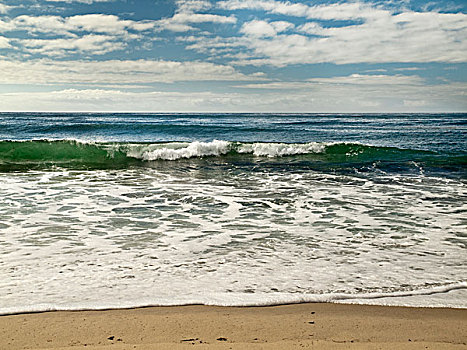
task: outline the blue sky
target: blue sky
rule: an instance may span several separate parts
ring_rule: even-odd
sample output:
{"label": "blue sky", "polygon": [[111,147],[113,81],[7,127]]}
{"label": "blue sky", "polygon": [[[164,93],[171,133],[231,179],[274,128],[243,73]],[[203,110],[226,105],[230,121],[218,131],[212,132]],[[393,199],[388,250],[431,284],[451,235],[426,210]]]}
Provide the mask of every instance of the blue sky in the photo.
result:
{"label": "blue sky", "polygon": [[0,111],[140,111],[163,112],[410,112],[467,111],[467,4],[464,0],[442,1],[360,1],[198,0],[0,0]]}

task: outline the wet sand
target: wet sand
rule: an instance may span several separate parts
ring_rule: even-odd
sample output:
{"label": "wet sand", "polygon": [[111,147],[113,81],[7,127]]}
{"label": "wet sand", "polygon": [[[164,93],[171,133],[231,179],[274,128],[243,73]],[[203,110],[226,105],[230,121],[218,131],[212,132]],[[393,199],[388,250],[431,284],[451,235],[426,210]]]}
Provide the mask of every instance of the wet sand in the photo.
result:
{"label": "wet sand", "polygon": [[98,311],[52,312],[0,316],[0,349],[186,349],[190,348],[203,349],[430,349],[467,349],[467,309],[414,308],[310,303],[267,307],[222,307],[202,306],[154,307],[134,309]]}

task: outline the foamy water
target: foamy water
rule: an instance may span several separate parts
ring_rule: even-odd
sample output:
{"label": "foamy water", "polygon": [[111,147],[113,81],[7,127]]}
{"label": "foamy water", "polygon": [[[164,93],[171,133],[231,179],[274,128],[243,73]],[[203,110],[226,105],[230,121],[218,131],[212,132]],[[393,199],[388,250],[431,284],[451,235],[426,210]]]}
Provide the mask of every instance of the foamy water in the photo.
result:
{"label": "foamy water", "polygon": [[215,137],[210,141],[158,143],[73,141],[0,141],[0,230],[0,314],[34,311],[117,308],[156,305],[206,304],[213,305],[266,305],[312,301],[393,305],[467,307],[467,219],[467,192],[464,156],[458,153],[436,153],[442,138],[436,140],[436,146],[423,150],[367,145],[359,140],[294,143],[225,141]]}
{"label": "foamy water", "polygon": [[[174,177],[155,169],[125,171],[54,171],[9,175],[1,174],[1,266],[7,277],[0,281],[2,294],[0,312],[4,313],[49,308],[85,308],[198,303],[229,305],[249,305],[306,301],[361,301],[389,295],[424,295],[414,304],[433,306],[427,294],[465,288],[466,255],[463,238],[466,231],[465,210],[466,187],[463,183],[435,178],[380,178],[376,181],[321,174],[246,173],[236,174],[233,168],[207,179],[194,167],[181,169]],[[439,306],[465,307],[465,294],[453,293],[453,297],[434,303]]]}

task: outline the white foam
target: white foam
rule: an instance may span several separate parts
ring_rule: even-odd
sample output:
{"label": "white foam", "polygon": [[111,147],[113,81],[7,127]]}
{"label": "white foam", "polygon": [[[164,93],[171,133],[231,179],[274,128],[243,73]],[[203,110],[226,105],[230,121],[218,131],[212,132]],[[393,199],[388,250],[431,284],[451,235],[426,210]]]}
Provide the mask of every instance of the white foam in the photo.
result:
{"label": "white foam", "polygon": [[327,144],[323,143],[319,143],[311,142],[313,143],[297,144],[273,143],[263,143],[241,144],[238,150],[239,153],[251,153],[256,156],[279,157],[291,155],[307,154],[312,153],[322,153],[326,148]]}
{"label": "white foam", "polygon": [[127,152],[127,156],[148,161],[161,160],[175,160],[185,158],[212,156],[219,156],[227,153],[230,151],[232,144],[227,141],[215,140],[211,142],[199,142],[197,141],[189,143],[154,144],[145,146],[137,145],[133,145]]}
{"label": "white foam", "polygon": [[[173,160],[224,155],[232,151],[242,154],[251,154],[258,157],[281,157],[294,155],[323,153],[328,146],[346,143],[330,142],[324,142],[320,143],[316,142],[288,144],[289,143],[264,143],[260,142],[256,143],[248,143],[234,142],[222,140],[214,140],[210,142],[202,142],[198,141],[190,142],[180,142],[158,143],[147,144],[145,143],[120,143],[116,142],[112,143],[96,140],[76,139],[70,138],[68,139],[48,139],[34,140],[49,142],[63,141],[78,145],[92,145],[106,150],[110,158],[114,157],[116,152],[124,152],[129,157],[140,159],[145,161],[166,160]],[[28,142],[31,140],[15,141],[18,142]]]}
{"label": "white foam", "polygon": [[414,307],[435,307],[466,308],[465,304],[445,300],[428,306],[418,303],[416,299],[410,299],[410,297],[421,297],[425,299],[442,294],[460,292],[467,293],[467,281],[448,285],[403,292],[385,293],[368,293],[356,294],[334,293],[312,294],[280,293],[262,293],[256,294],[234,293],[213,293],[207,292],[200,295],[193,295],[188,291],[182,295],[164,295],[158,298],[146,298],[138,300],[122,300],[116,301],[98,300],[85,302],[63,303],[48,303],[7,307],[0,307],[0,315],[54,311],[72,311],[118,309],[157,306],[169,306],[200,305],[234,307],[272,306],[277,305],[305,303],[338,303],[368,305],[392,305]]}
{"label": "white foam", "polygon": [[[184,158],[191,158],[224,155],[231,151],[235,151],[244,154],[252,154],[256,156],[277,157],[292,155],[315,153],[320,153],[324,152],[328,144],[324,143],[287,144],[283,143],[238,143],[220,140],[214,140],[210,142],[172,143],[142,145],[143,144],[134,144],[128,145],[127,156],[148,161],[161,160],[176,160]],[[109,151],[113,149],[109,147]]]}
{"label": "white foam", "polygon": [[42,311],[46,309],[114,308],[153,305],[177,305],[195,303],[221,305],[263,305],[311,301],[330,301],[425,306],[466,307],[465,278],[465,202],[467,187],[462,181],[423,177],[365,179],[356,177],[309,172],[297,174],[271,170],[267,172],[223,171],[202,172],[199,168],[187,169],[176,165],[170,167],[129,169],[110,171],[53,171],[0,174],[0,269],[0,309],[4,312]]}

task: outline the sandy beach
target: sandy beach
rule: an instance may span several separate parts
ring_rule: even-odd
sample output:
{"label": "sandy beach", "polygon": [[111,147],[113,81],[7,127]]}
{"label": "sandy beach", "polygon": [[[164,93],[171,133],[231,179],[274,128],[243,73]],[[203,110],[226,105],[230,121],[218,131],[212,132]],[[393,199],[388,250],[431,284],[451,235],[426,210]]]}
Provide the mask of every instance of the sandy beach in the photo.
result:
{"label": "sandy beach", "polygon": [[0,349],[104,349],[182,349],[195,347],[201,349],[293,349],[297,348],[330,349],[467,349],[467,309],[414,308],[308,303],[267,307],[221,307],[205,306],[155,307],[119,310],[64,312],[51,312],[0,316]]}

